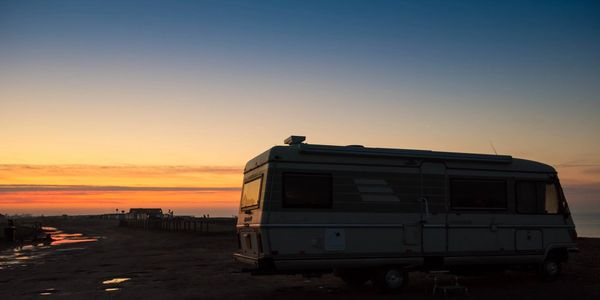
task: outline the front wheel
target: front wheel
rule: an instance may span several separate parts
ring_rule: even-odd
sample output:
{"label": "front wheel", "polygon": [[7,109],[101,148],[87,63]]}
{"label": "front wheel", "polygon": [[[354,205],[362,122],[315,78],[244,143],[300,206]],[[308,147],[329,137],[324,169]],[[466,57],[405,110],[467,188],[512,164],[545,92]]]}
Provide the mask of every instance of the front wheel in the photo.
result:
{"label": "front wheel", "polygon": [[402,288],[406,286],[408,282],[408,272],[399,267],[388,267],[374,273],[372,280],[373,284],[378,291],[383,292],[398,292],[402,290]]}
{"label": "front wheel", "polygon": [[555,280],[560,276],[561,272],[561,263],[559,260],[551,258],[547,258],[542,264],[540,267],[540,273],[543,279],[549,281],[553,281]]}

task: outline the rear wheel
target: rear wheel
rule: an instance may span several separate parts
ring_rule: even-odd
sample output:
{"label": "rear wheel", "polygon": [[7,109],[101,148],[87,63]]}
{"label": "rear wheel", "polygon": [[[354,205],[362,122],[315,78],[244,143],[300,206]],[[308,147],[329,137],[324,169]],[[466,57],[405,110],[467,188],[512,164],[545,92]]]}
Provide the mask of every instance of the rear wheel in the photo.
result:
{"label": "rear wheel", "polygon": [[383,292],[398,292],[402,290],[402,288],[406,286],[408,282],[408,273],[403,269],[399,267],[386,267],[377,272],[375,272],[372,279],[373,284],[378,291]]}

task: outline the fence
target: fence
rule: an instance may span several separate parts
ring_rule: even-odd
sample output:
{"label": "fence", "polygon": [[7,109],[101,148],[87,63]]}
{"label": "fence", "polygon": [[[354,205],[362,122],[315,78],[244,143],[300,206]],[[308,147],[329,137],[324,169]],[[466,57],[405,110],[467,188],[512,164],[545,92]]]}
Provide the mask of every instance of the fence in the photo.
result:
{"label": "fence", "polygon": [[235,232],[235,226],[237,222],[237,218],[206,218],[184,217],[173,217],[171,218],[157,218],[135,219],[122,219],[119,221],[120,226],[137,228],[142,228],[146,230],[156,230],[180,232],[214,233],[231,233]]}

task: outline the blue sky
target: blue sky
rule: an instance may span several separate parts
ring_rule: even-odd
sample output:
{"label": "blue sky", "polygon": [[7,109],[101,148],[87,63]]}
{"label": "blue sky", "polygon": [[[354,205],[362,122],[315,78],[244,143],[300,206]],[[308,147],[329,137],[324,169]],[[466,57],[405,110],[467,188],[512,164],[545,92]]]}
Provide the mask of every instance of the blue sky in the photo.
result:
{"label": "blue sky", "polygon": [[566,183],[585,192],[588,202],[600,189],[600,141],[597,134],[600,122],[600,1],[219,1],[0,1],[0,138],[7,143],[0,150],[1,164],[99,164],[237,166],[292,133],[308,135],[308,142],[490,153],[492,141],[499,152],[555,164]]}

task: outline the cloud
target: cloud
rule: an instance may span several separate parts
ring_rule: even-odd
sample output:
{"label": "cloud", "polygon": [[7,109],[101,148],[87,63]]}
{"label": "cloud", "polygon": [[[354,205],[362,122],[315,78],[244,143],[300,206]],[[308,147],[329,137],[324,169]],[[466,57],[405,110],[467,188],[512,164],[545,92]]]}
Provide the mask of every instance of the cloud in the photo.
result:
{"label": "cloud", "polygon": [[200,173],[223,174],[240,174],[244,171],[242,167],[232,166],[192,166],[174,165],[170,166],[160,165],[151,165],[147,166],[139,165],[87,165],[83,164],[67,165],[41,165],[19,164],[0,164],[0,171],[17,171],[21,170],[33,172],[42,172],[63,174],[76,173],[92,173],[97,174],[98,172],[103,173],[124,173],[133,174],[137,173],[146,175],[151,174],[177,174]]}
{"label": "cloud", "polygon": [[221,187],[236,186],[241,182],[243,172],[242,167],[218,166],[155,166],[121,165],[39,165],[17,164],[0,164],[0,184],[11,185],[62,185],[77,186],[81,185],[88,186],[123,186],[127,187],[140,186],[156,187],[191,186]]}
{"label": "cloud", "polygon": [[589,167],[584,169],[583,173],[587,174],[596,175],[600,175],[600,166],[596,166],[592,167]]}
{"label": "cloud", "polygon": [[95,192],[100,191],[104,192],[115,191],[176,191],[199,192],[237,191],[242,189],[239,187],[159,187],[137,186],[102,186],[80,185],[0,185],[0,193],[25,192],[41,192],[64,191]]}

